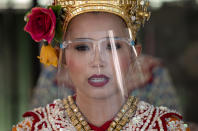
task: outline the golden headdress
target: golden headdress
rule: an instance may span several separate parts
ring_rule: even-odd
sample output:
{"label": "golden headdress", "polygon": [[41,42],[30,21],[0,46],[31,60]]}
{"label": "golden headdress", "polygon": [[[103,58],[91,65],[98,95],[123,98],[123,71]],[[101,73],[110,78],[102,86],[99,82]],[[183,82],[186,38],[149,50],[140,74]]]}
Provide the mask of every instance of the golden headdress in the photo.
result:
{"label": "golden headdress", "polygon": [[61,47],[63,32],[65,33],[68,25],[72,18],[80,14],[88,12],[106,12],[114,14],[119,16],[125,21],[133,36],[133,40],[135,41],[137,32],[141,25],[144,25],[145,21],[149,19],[151,13],[147,11],[149,4],[148,0],[54,0],[54,4],[45,8],[38,7],[32,8],[31,12],[27,13],[25,19],[27,23],[23,30],[29,33],[36,42],[47,41],[47,44],[43,44],[41,51],[40,57],[38,57],[42,63],[48,65],[52,65],[57,67],[58,59],[57,53],[55,48],[57,44]]}
{"label": "golden headdress", "polygon": [[66,17],[64,19],[63,30],[66,30],[68,24],[72,18],[80,14],[88,12],[107,12],[115,14],[123,18],[129,28],[131,29],[134,40],[136,36],[136,33],[142,24],[143,26],[146,20],[149,20],[150,16],[150,12],[147,11],[149,4],[148,0],[55,0],[55,5],[59,5],[64,9],[66,13],[64,17]]}

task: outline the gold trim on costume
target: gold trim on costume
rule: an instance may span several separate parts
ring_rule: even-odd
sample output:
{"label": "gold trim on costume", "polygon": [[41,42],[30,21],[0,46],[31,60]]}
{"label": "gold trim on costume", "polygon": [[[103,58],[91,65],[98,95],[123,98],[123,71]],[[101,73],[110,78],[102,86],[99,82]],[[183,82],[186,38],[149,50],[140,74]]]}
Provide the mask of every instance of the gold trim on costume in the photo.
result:
{"label": "gold trim on costume", "polygon": [[[113,121],[111,122],[110,127],[106,130],[111,131],[120,131],[129,121],[134,115],[137,107],[138,99],[136,97],[130,96],[126,103],[125,103],[121,109],[117,114]],[[67,99],[63,99],[63,103],[68,116],[69,116],[70,119],[72,124],[77,130],[78,131],[90,131],[91,129],[87,122],[86,121],[84,117],[75,103],[72,97],[73,96],[68,96],[68,98]]]}

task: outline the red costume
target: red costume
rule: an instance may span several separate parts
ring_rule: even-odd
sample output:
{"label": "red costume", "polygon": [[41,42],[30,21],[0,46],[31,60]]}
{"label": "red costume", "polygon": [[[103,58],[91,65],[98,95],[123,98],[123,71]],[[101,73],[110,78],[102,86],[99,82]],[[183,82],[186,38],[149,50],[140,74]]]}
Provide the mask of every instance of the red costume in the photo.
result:
{"label": "red costume", "polygon": [[[189,129],[185,123],[181,120],[182,116],[175,111],[169,109],[165,107],[155,107],[145,102],[141,101],[137,104],[137,109],[135,114],[125,126],[124,126],[122,130],[125,131],[156,130],[165,131],[170,130],[168,131],[173,131],[179,130],[184,131],[188,131]],[[76,131],[75,127],[72,125],[70,120],[66,112],[65,111],[62,100],[55,100],[53,104],[49,104],[44,108],[39,108],[35,109],[32,111],[27,112],[22,116],[26,118],[25,119],[25,120],[13,127],[13,131],[23,130],[28,131],[45,131],[43,130],[52,131]],[[100,127],[97,127],[89,123],[89,126],[95,131],[105,131],[109,127],[112,120],[109,120]]]}

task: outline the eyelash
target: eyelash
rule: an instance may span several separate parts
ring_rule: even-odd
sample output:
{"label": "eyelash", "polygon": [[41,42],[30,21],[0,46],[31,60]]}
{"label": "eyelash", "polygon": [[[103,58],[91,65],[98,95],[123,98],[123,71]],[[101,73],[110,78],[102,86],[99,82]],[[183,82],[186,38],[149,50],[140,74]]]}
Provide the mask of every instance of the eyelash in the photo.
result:
{"label": "eyelash", "polygon": [[[122,47],[120,43],[116,43],[116,45],[115,43],[116,49],[120,49]],[[109,43],[107,49],[111,50],[111,45]]]}
{"label": "eyelash", "polygon": [[[90,50],[89,46],[88,46],[84,44],[80,45],[76,45],[75,48],[77,51],[86,51]],[[122,45],[120,43],[116,43],[115,45],[117,50],[118,49],[122,48]],[[112,49],[110,44],[108,44],[106,48],[106,49],[111,50]]]}
{"label": "eyelash", "polygon": [[75,48],[77,51],[85,51],[89,50],[89,47],[86,45],[76,45]]}

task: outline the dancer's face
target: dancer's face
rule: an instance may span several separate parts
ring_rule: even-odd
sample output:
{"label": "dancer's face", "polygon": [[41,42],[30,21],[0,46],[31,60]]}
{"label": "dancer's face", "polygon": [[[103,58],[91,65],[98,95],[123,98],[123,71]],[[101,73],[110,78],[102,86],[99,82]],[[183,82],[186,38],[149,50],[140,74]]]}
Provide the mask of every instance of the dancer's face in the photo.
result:
{"label": "dancer's face", "polygon": [[105,98],[115,94],[121,90],[118,88],[126,88],[124,87],[120,87],[121,84],[123,84],[123,80],[128,76],[129,69],[133,62],[132,55],[133,54],[131,48],[128,44],[116,43],[115,47],[115,51],[111,51],[113,50],[109,42],[107,45],[105,41],[110,41],[108,32],[109,30],[113,31],[113,36],[117,38],[129,38],[129,34],[126,30],[126,26],[122,19],[115,15],[107,13],[87,13],[77,16],[70,22],[66,35],[66,40],[70,40],[73,41],[65,51],[66,67],[68,69],[69,75],[76,90],[77,95],[80,94],[95,98]]}

